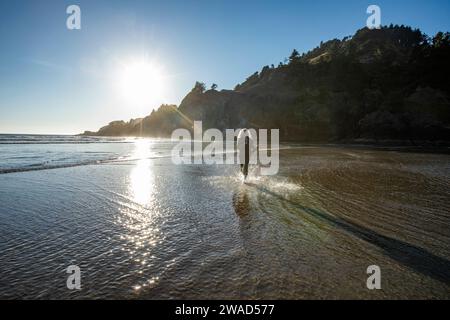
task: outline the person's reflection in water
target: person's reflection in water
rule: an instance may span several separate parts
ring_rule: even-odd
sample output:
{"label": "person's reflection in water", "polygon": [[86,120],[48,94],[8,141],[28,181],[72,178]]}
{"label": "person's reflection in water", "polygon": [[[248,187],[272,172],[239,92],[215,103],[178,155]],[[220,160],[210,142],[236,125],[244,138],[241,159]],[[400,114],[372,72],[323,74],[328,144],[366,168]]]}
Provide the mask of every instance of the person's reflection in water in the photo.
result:
{"label": "person's reflection in water", "polygon": [[[241,187],[236,190],[233,195],[233,205],[239,227],[239,233],[237,241],[239,250],[239,264],[242,271],[247,274],[253,274],[254,270],[264,270],[266,263],[263,258],[260,250],[261,244],[261,235],[257,227],[257,217],[255,214],[255,208],[252,208],[253,199],[250,190],[246,187]],[[248,285],[252,287],[252,293],[256,290],[258,283],[258,279],[250,279]],[[247,297],[255,300],[255,295],[251,294]]]}
{"label": "person's reflection in water", "polygon": [[248,195],[246,190],[245,189],[241,189],[237,191],[236,191],[233,196],[233,206],[235,211],[238,216],[245,216],[249,214],[250,210],[250,203]]}

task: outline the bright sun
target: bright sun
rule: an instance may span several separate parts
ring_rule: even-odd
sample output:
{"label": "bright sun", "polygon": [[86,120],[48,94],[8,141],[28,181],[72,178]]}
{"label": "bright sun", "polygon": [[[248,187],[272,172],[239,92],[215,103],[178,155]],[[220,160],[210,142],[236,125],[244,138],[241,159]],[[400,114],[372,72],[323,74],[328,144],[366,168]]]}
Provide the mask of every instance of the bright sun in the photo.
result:
{"label": "bright sun", "polygon": [[164,72],[161,66],[154,62],[144,59],[140,59],[138,60],[131,60],[122,64],[118,77],[119,89],[122,96],[127,102],[140,107],[156,107],[156,103],[161,103],[164,98],[165,82]]}

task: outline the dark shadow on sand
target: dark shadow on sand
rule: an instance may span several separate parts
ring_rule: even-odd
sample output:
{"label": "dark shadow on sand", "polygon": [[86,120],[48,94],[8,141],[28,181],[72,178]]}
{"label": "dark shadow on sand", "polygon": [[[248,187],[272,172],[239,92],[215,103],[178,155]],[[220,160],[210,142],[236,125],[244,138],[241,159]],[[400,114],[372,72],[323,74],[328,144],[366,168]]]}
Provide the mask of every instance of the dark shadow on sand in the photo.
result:
{"label": "dark shadow on sand", "polygon": [[347,219],[334,216],[316,209],[306,207],[287,199],[282,196],[256,184],[248,183],[247,185],[281,200],[285,201],[298,208],[310,215],[328,223],[333,226],[346,231],[359,238],[379,247],[385,252],[387,256],[407,267],[415,271],[439,281],[447,285],[450,285],[450,262],[444,258],[437,256],[422,248],[413,245],[378,233],[372,230],[354,223]]}

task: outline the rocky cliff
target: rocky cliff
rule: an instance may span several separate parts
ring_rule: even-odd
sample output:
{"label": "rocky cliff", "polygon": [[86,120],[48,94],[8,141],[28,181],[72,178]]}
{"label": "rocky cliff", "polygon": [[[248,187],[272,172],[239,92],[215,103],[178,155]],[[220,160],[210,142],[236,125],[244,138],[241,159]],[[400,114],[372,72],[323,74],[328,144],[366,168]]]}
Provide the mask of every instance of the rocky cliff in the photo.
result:
{"label": "rocky cliff", "polygon": [[378,30],[360,29],[354,36],[328,41],[301,56],[295,49],[287,61],[276,66],[266,66],[252,75],[232,90],[205,90],[204,84],[197,82],[178,107],[173,105],[164,105],[147,117],[126,122],[115,121],[95,132],[84,133],[91,135],[124,135],[168,137],[175,128],[183,127],[190,128],[192,120],[202,120],[205,129],[212,127],[221,129],[242,127],[265,128],[280,128],[281,139],[310,142],[328,142],[359,139],[441,140],[450,142],[450,33],[439,33],[431,39],[418,30],[402,26],[389,26]]}

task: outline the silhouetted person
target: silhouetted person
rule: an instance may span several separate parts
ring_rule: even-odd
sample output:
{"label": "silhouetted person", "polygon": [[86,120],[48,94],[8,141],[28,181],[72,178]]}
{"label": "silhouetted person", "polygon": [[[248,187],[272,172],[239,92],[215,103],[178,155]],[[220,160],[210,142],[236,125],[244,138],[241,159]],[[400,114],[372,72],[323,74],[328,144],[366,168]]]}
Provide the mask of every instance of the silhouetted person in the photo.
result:
{"label": "silhouetted person", "polygon": [[254,148],[253,144],[254,142],[252,137],[250,131],[246,129],[242,129],[239,133],[238,138],[238,146],[239,158],[240,168],[242,173],[244,177],[244,179],[246,179],[248,175],[248,171],[250,160],[250,153],[253,152]]}
{"label": "silhouetted person", "polygon": [[249,137],[247,135],[245,138],[245,145],[244,150],[245,148],[244,162],[245,163],[241,164],[241,171],[243,174],[245,179],[247,178],[248,174],[249,159],[250,157],[249,152],[250,154],[250,149],[249,145],[250,145]]}

